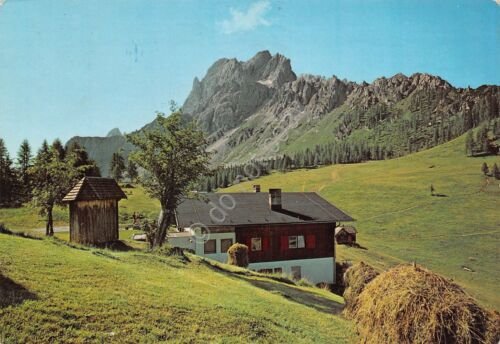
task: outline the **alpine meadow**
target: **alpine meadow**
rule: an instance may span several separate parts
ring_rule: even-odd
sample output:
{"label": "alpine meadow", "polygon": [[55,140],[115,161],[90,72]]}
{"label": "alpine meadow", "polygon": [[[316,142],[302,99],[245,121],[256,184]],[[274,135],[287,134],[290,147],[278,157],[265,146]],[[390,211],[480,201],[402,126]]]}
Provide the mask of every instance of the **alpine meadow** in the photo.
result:
{"label": "alpine meadow", "polygon": [[498,0],[397,1],[317,0],[307,3],[288,0],[98,1],[0,0],[0,241],[0,344],[29,343],[244,343],[500,344],[500,63],[500,5]]}

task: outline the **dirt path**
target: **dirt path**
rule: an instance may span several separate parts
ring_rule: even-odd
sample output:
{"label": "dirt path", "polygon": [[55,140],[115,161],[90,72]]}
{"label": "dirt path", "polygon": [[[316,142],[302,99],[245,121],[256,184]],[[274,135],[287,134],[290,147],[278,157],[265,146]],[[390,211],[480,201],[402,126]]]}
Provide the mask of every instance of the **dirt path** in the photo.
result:
{"label": "dirt path", "polygon": [[[55,233],[64,232],[68,232],[69,230],[69,226],[61,226],[57,227],[54,227],[54,231]],[[32,231],[39,232],[45,233],[46,229],[44,228],[37,228]]]}

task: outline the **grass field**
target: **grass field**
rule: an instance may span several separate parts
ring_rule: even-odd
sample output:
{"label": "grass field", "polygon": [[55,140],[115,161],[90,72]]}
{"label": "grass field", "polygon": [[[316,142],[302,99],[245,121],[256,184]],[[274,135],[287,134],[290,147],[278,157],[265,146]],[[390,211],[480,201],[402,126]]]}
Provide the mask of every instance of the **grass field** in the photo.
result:
{"label": "grass field", "polygon": [[[337,165],[315,169],[273,174],[251,182],[240,183],[223,191],[252,191],[252,184],[259,183],[263,190],[273,187],[280,187],[285,191],[315,191],[355,218],[358,231],[358,241],[366,250],[338,246],[337,257],[341,260],[365,261],[381,269],[403,262],[414,261],[457,281],[482,303],[488,307],[500,310],[500,296],[497,291],[500,280],[500,193],[499,182],[490,177],[488,186],[481,172],[481,165],[484,161],[491,165],[495,162],[500,165],[500,157],[469,158],[464,155],[464,136],[443,145],[398,159],[357,164]],[[430,196],[431,183],[441,197]],[[464,266],[475,272],[464,271]]]}
{"label": "grass field", "polygon": [[74,248],[57,239],[34,240],[0,233],[0,343],[81,343],[86,342],[147,343],[162,341],[197,343],[212,342],[228,343],[241,342],[347,343],[352,337],[352,325],[338,315],[342,307],[342,299],[329,292],[316,288],[299,287],[252,275],[236,275],[216,269],[193,256],[188,259],[155,255],[139,251],[120,252],[79,247]]}
{"label": "grass field", "polygon": [[[193,256],[189,262],[177,257],[164,257],[140,251],[119,252],[106,250],[69,247],[58,239],[35,240],[0,234],[0,293],[9,294],[10,302],[0,301],[0,342],[153,342],[161,340],[173,340],[185,342],[347,342],[353,336],[351,324],[337,315],[342,306],[341,298],[320,289],[299,287],[256,276],[235,275],[208,266]],[[498,295],[500,246],[500,189],[497,182],[490,178],[487,186],[479,168],[483,162],[500,164],[499,157],[469,158],[463,155],[464,137],[444,145],[399,159],[348,165],[338,165],[315,169],[273,174],[258,180],[264,190],[270,187],[281,187],[286,191],[316,191],[357,219],[358,241],[366,250],[338,246],[337,256],[339,260],[366,261],[381,270],[402,262],[414,261],[455,280],[464,287],[485,306],[500,310],[500,300]],[[126,224],[133,211],[155,217],[160,206],[138,187],[126,190],[129,199],[120,202],[121,223]],[[34,208],[0,209],[0,221],[15,230],[29,231],[43,226]],[[67,209],[56,210],[56,225],[67,224]],[[231,186],[227,191],[250,191],[254,181]],[[120,231],[120,238],[129,244],[133,231]],[[431,184],[442,197],[431,196],[429,188]],[[68,233],[56,233],[57,238],[67,240]]]}
{"label": "grass field", "polygon": [[[158,201],[150,198],[146,193],[144,189],[140,187],[123,188],[128,198],[120,201],[119,204],[120,224],[124,226],[132,222],[131,218],[134,212],[145,216],[152,219],[158,216],[160,209],[160,205]],[[0,208],[0,223],[4,223],[11,230],[31,231],[35,229],[45,228],[45,219],[38,215],[38,210],[29,205],[19,208]],[[54,210],[54,226],[68,226],[69,220],[69,212],[68,207],[56,207]]]}

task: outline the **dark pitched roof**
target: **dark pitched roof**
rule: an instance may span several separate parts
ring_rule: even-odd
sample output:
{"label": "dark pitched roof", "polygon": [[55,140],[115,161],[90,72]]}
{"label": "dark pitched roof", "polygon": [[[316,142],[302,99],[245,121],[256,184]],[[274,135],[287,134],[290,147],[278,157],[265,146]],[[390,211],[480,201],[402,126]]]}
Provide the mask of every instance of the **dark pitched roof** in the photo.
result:
{"label": "dark pitched roof", "polygon": [[[206,226],[227,226],[261,224],[300,223],[354,221],[351,217],[340,210],[314,192],[282,192],[282,210],[270,210],[268,193],[215,193],[201,194],[199,199],[184,199],[179,205],[176,211],[177,224],[179,228],[187,228],[196,223],[200,223]],[[221,210],[211,210],[217,207]]]}
{"label": "dark pitched roof", "polygon": [[128,198],[113,178],[87,177],[83,177],[63,199],[63,202],[82,201],[95,200],[116,199],[118,200]]}
{"label": "dark pitched roof", "polygon": [[349,234],[356,234],[357,232],[355,228],[351,226],[340,226],[335,228],[335,235],[336,235],[341,232],[344,231]]}

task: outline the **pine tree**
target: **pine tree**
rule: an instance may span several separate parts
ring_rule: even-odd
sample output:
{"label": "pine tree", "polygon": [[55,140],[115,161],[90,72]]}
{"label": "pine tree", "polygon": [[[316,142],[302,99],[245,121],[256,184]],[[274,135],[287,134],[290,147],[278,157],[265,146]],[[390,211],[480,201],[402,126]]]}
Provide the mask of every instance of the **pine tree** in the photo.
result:
{"label": "pine tree", "polygon": [[12,167],[12,160],[11,160],[3,139],[0,138],[0,207],[10,207],[16,204],[13,204],[14,198],[15,175],[14,171]]}
{"label": "pine tree", "polygon": [[31,188],[31,182],[29,174],[29,169],[32,165],[32,161],[31,146],[27,140],[23,140],[18,152],[17,157],[17,161],[19,177],[19,183],[20,195],[21,201],[26,201],[30,198]]}
{"label": "pine tree", "polygon": [[224,188],[228,187],[229,183],[228,178],[226,173],[224,173],[222,180],[222,187]]}
{"label": "pine tree", "polygon": [[46,157],[49,153],[49,146],[46,140],[44,140],[40,148],[37,153],[36,159],[38,159],[42,157]]}
{"label": "pine tree", "polygon": [[483,152],[488,152],[489,148],[488,131],[488,129],[486,125],[482,125],[479,129],[477,134],[476,145],[477,143],[479,149]]}
{"label": "pine tree", "polygon": [[320,159],[317,153],[315,154],[314,155],[313,165],[317,167],[318,166],[320,165]]}
{"label": "pine tree", "polygon": [[72,142],[66,149],[66,155],[74,155],[74,167],[79,169],[83,176],[87,176],[100,177],[101,175],[100,170],[94,160],[90,159],[86,150],[82,147],[76,142]]}
{"label": "pine tree", "polygon": [[138,177],[138,173],[137,166],[132,160],[129,160],[127,168],[127,175],[130,180],[132,183],[136,181]]}
{"label": "pine tree", "polygon": [[123,177],[123,173],[124,173],[126,169],[125,162],[123,157],[120,153],[116,152],[117,153],[113,153],[109,172],[112,178],[119,182]]}
{"label": "pine tree", "polygon": [[475,144],[472,130],[469,130],[467,133],[465,144],[465,149],[466,155],[471,156],[473,155],[473,148]]}
{"label": "pine tree", "polygon": [[56,139],[52,144],[52,147],[57,154],[59,160],[62,161],[65,159],[66,152],[64,147],[60,139]]}

